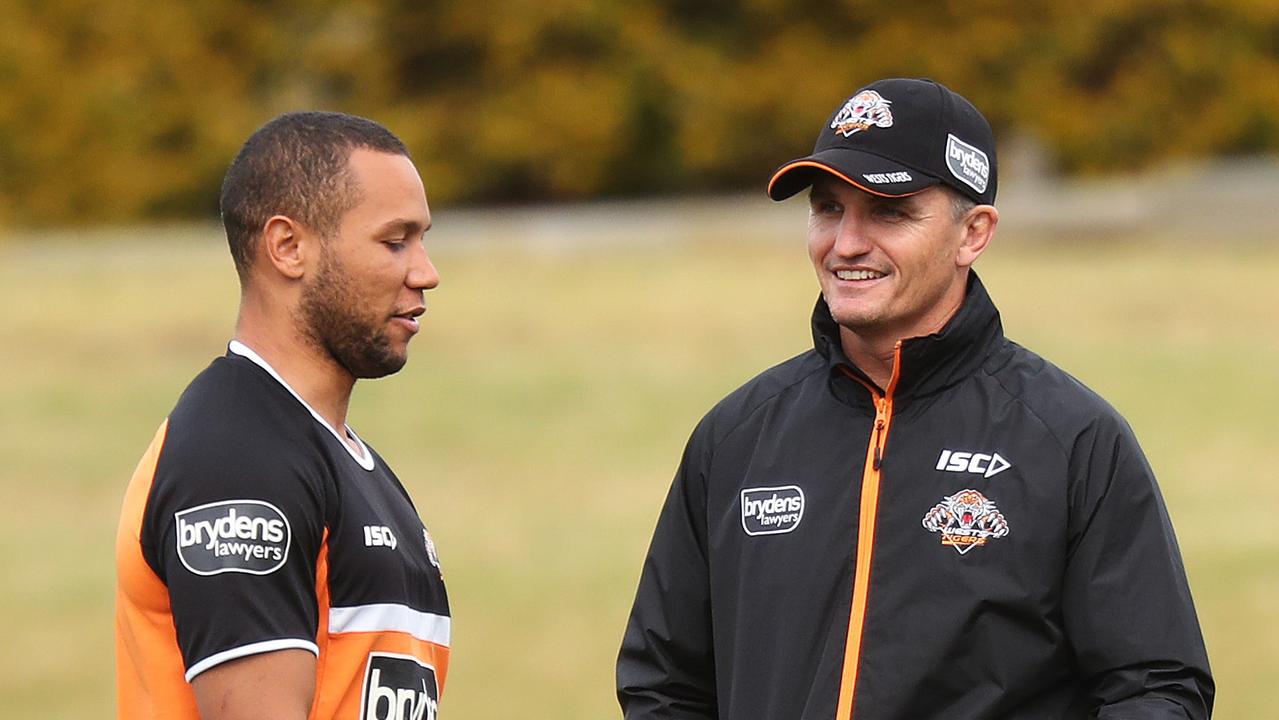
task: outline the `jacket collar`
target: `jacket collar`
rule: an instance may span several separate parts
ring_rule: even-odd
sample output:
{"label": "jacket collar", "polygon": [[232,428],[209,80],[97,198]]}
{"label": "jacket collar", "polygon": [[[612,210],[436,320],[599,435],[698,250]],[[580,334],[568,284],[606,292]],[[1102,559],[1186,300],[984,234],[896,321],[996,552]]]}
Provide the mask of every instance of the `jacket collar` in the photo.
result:
{"label": "jacket collar", "polygon": [[[972,375],[1004,338],[998,311],[975,272],[970,272],[965,298],[960,308],[938,333],[907,339],[902,342],[900,374],[895,392],[895,398],[916,398],[934,394]],[[866,374],[847,359],[842,350],[838,328],[824,299],[819,297],[811,319],[815,350],[827,360],[833,380],[849,370],[868,385],[875,386]],[[846,391],[836,393],[850,401]],[[855,393],[865,399],[865,392]]]}

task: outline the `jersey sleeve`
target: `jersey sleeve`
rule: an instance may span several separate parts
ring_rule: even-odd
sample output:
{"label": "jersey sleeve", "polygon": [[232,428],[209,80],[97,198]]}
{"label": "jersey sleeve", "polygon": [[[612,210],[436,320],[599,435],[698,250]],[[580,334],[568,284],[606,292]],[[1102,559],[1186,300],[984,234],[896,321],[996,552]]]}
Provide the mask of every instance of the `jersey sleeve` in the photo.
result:
{"label": "jersey sleeve", "polygon": [[1116,415],[1098,419],[1077,438],[1071,456],[1071,524],[1062,605],[1067,632],[1083,676],[1089,678],[1091,699],[1100,719],[1144,719],[1183,718],[1205,720],[1210,716],[1214,689],[1204,645],[1172,525],[1152,470],[1127,424]]}
{"label": "jersey sleeve", "polygon": [[214,419],[211,426],[196,427],[174,416],[158,464],[140,531],[144,557],[167,587],[174,625],[188,681],[207,669],[236,658],[290,648],[304,649],[318,655],[317,567],[325,536],[326,476],[321,458],[307,455],[304,443],[281,441],[281,433],[236,424],[234,419]]}

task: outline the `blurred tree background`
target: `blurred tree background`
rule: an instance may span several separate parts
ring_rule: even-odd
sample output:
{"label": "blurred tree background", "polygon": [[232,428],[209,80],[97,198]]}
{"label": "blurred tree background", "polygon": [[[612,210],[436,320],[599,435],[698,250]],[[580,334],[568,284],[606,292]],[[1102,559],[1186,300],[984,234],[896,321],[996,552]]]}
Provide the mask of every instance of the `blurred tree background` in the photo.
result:
{"label": "blurred tree background", "polygon": [[[982,263],[1011,332],[1113,400],[1140,432],[1178,528],[1218,683],[1219,718],[1272,718],[1279,703],[1279,555],[1274,408],[1279,405],[1279,213],[1279,0],[897,0],[501,0],[0,0],[0,457],[0,558],[4,558],[0,616],[12,619],[0,665],[0,717],[82,718],[111,713],[113,544],[121,491],[142,449],[192,373],[225,347],[239,292],[214,218],[224,169],[249,133],[281,111],[318,107],[368,115],[388,125],[412,147],[433,206],[475,206],[441,214],[429,244],[446,277],[407,372],[358,389],[352,416],[399,470],[441,545],[456,611],[456,661],[449,677],[448,718],[615,718],[611,669],[654,520],[688,431],[711,404],[755,372],[805,347],[815,286],[803,249],[804,205],[767,202],[763,184],[779,162],[806,152],[830,111],[861,84],[889,75],[934,77],[973,100],[995,124],[1006,181],[1020,152],[1048,181],[1006,183],[1000,248]],[[542,203],[644,196],[678,198],[740,191],[753,197],[549,207]],[[1180,172],[1183,160],[1259,155],[1261,162],[1220,162],[1210,174]]]}
{"label": "blurred tree background", "polygon": [[249,132],[278,112],[302,108],[337,109],[378,118],[402,136],[414,151],[435,202],[479,204],[720,191],[759,187],[777,162],[808,148],[822,119],[858,85],[891,74],[934,77],[967,96],[988,114],[1001,140],[1023,135],[1043,144],[1056,169],[1068,172],[1127,171],[1171,158],[1279,152],[1279,4],[1271,0],[1080,0],[1076,2],[957,0],[874,2],[867,0],[507,0],[498,3],[433,0],[112,0],[0,0],[0,219],[19,225],[79,224],[213,216],[223,170]]}

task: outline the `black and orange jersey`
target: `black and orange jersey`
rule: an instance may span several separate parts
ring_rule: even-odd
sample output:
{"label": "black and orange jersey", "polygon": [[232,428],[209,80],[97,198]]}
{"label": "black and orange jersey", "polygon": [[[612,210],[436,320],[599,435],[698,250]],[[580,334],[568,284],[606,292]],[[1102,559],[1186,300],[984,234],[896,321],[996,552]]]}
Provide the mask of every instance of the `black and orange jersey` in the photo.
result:
{"label": "black and orange jersey", "polygon": [[252,350],[234,341],[227,355],[217,359],[192,382],[156,435],[128,485],[117,537],[116,635],[118,710],[120,718],[199,718],[190,681],[201,672],[235,658],[291,647],[317,654],[313,718],[432,720],[448,668],[451,624],[446,593],[434,544],[401,483],[374,451],[357,438],[353,449]]}

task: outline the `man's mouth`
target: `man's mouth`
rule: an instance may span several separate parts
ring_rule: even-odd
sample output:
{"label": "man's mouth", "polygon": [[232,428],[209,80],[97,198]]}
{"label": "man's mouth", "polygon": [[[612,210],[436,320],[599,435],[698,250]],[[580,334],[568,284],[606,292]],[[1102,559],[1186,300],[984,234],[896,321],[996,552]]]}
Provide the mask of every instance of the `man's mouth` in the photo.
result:
{"label": "man's mouth", "polygon": [[419,304],[403,310],[401,310],[393,314],[393,317],[397,317],[407,319],[414,319],[424,314],[426,310],[424,305]]}
{"label": "man's mouth", "polygon": [[415,333],[419,327],[418,317],[425,313],[425,309],[423,306],[418,306],[403,312],[395,314],[391,318],[402,321]]}
{"label": "man's mouth", "polygon": [[887,274],[873,270],[862,269],[852,270],[842,269],[835,271],[836,277],[841,280],[854,281],[861,281],[878,279],[886,276]]}

